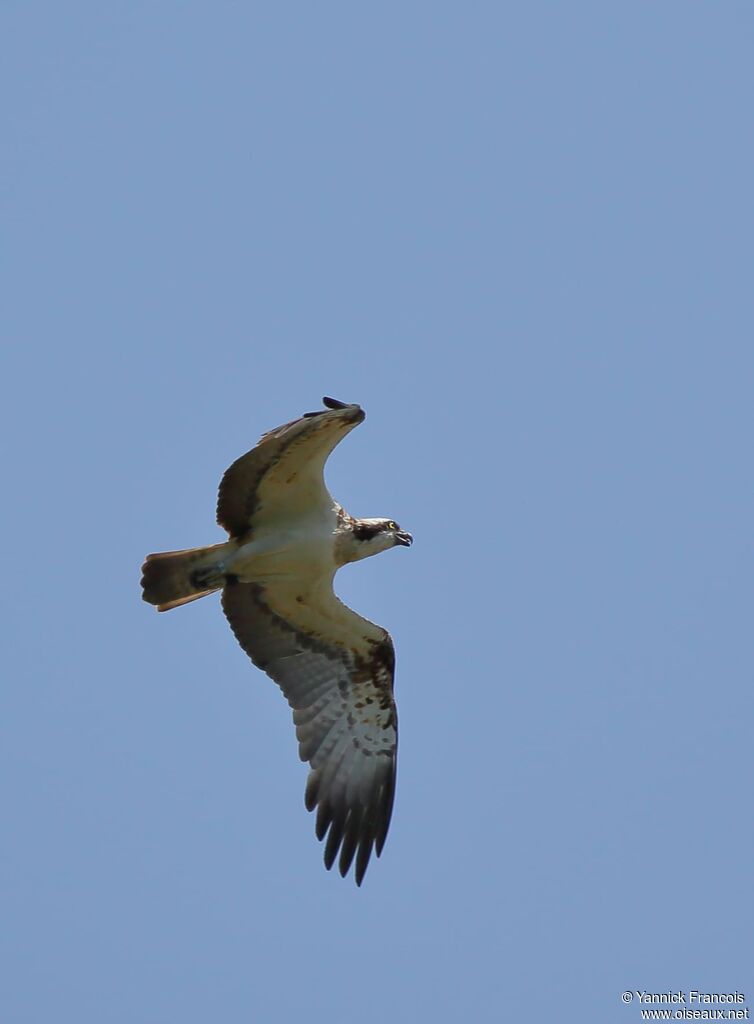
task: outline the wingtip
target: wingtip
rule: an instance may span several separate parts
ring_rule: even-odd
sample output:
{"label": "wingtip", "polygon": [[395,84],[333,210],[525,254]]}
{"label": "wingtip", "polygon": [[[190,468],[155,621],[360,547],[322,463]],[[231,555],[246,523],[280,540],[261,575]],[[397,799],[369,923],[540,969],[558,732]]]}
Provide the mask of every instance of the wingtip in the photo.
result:
{"label": "wingtip", "polygon": [[311,419],[327,415],[326,410],[350,413],[348,418],[358,422],[364,421],[366,415],[363,409],[357,403],[345,403],[329,397],[323,397],[323,402],[325,409],[309,412],[303,414],[303,419]]}
{"label": "wingtip", "polygon": [[325,407],[334,411],[347,410],[355,413],[355,418],[360,421],[364,419],[366,414],[362,408],[356,403],[346,403],[331,397],[324,396],[322,400]]}

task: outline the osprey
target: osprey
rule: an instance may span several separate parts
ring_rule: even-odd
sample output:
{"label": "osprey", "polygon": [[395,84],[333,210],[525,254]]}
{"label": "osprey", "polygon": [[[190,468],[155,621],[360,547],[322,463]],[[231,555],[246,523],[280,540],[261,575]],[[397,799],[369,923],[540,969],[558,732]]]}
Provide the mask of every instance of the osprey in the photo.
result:
{"label": "osprey", "polygon": [[395,547],[411,545],[412,537],[389,518],[354,519],[329,495],[322,472],[331,450],[366,417],[360,406],[323,398],[326,409],[308,414],[263,435],[256,447],[231,464],[220,484],[216,521],[229,533],[229,541],[207,547],[148,555],[142,569],[143,599],[165,612],[221,589],[223,610],[240,645],[255,664],[278,683],[292,708],[301,759],[311,764],[304,797],[308,811],[317,807],[316,836],[321,840],[328,836],[323,857],[328,870],[339,855],[339,871],[345,877],[355,857],[355,881],[360,886],[373,849],[380,855],[390,823],[396,775],[397,719],[393,695],[394,649],[390,633],[345,606],[333,592],[334,575],[341,566]]}

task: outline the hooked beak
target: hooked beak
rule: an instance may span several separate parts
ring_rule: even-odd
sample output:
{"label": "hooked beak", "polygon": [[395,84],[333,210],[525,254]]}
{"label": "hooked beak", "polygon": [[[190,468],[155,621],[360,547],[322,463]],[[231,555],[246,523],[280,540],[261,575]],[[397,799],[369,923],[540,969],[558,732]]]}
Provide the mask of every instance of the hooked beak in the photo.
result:
{"label": "hooked beak", "polygon": [[405,531],[396,531],[395,536],[396,541],[401,545],[405,546],[409,546],[413,543],[413,538],[411,534]]}

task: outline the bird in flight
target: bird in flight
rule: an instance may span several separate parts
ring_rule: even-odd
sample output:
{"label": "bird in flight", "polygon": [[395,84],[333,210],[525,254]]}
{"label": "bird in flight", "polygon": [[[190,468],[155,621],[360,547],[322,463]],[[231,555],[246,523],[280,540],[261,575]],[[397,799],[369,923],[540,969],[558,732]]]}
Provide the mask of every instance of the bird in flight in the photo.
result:
{"label": "bird in flight", "polygon": [[338,857],[339,872],[345,877],[355,858],[355,882],[361,885],[373,848],[380,856],[390,823],[396,778],[397,716],[393,694],[394,648],[389,632],[345,606],[333,592],[334,575],[341,566],[398,546],[410,546],[413,537],[388,518],[353,519],[330,495],[323,476],[325,462],[336,445],[366,417],[360,406],[323,398],[325,409],[306,414],[263,435],[258,444],[229,467],[220,485],[216,521],[230,534],[227,541],[207,547],[148,555],[142,567],[143,599],[164,612],[220,590],[223,610],[240,645],[255,664],[279,684],[292,709],[301,759],[311,764],[304,797],[308,811],[317,808],[316,835],[325,843],[324,860],[328,870]]}

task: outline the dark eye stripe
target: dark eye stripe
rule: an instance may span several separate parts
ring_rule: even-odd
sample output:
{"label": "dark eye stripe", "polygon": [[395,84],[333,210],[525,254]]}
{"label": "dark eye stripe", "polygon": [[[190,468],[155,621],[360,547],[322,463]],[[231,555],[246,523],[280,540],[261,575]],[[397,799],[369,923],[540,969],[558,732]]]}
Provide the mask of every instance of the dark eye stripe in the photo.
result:
{"label": "dark eye stripe", "polygon": [[367,540],[372,538],[379,532],[379,528],[372,525],[361,525],[354,528],[354,533],[357,539],[362,540]]}
{"label": "dark eye stripe", "polygon": [[388,522],[376,524],[361,524],[354,527],[354,534],[357,539],[362,540],[367,540],[387,531],[399,531],[400,527],[393,520]]}

